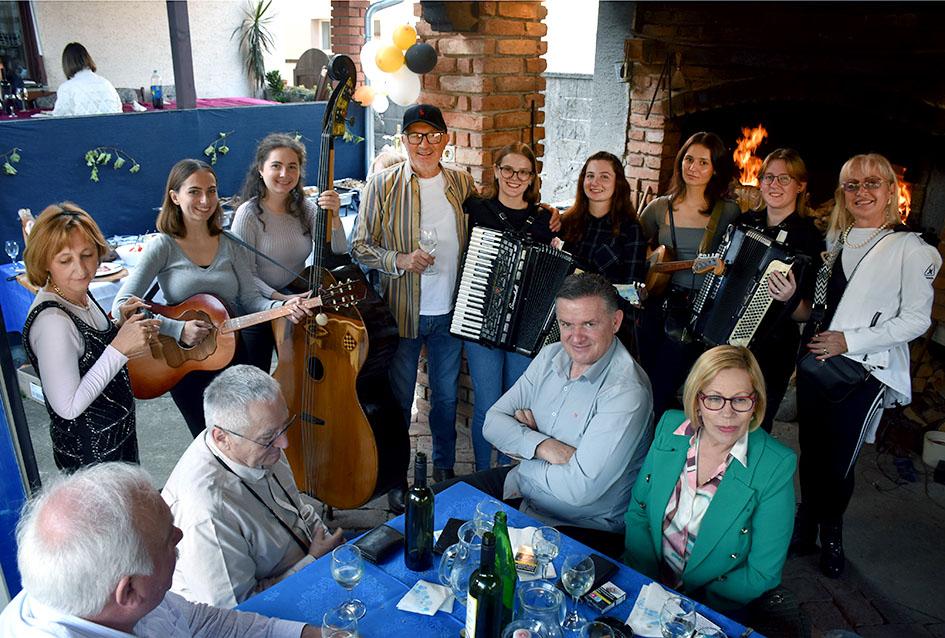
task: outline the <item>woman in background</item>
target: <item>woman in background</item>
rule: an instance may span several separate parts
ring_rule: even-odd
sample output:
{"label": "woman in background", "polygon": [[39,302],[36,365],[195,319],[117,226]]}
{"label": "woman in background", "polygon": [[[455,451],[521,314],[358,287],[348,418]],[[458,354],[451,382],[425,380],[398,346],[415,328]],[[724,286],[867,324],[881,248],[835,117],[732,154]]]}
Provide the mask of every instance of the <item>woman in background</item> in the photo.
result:
{"label": "woman in background", "polygon": [[23,330],[23,340],[28,358],[42,381],[46,407],[49,414],[54,461],[59,469],[74,470],[84,465],[109,461],[138,462],[134,400],[126,365],[128,358],[144,351],[160,324],[159,319],[147,319],[138,311],[144,303],[130,299],[116,308],[122,327],[113,324],[88,290],[108,246],[94,220],[75,204],[65,202],[47,207],[36,221],[30,233],[24,255],[27,278],[39,290],[30,308]]}
{"label": "woman in background", "polygon": [[113,85],[105,78],[96,74],[96,65],[83,45],[73,42],[65,47],[62,54],[62,67],[67,80],[58,87],[56,94],[56,100],[52,114],[56,116],[87,115],[115,113],[122,113],[121,100]]}

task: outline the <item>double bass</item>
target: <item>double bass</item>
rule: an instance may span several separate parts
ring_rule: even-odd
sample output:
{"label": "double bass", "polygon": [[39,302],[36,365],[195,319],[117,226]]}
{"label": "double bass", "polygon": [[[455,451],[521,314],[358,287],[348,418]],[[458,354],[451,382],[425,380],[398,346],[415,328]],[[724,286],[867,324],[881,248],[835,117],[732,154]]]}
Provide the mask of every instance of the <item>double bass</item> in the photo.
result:
{"label": "double bass", "polygon": [[[388,383],[388,364],[398,345],[398,331],[394,315],[369,284],[364,299],[351,306],[326,311],[294,325],[286,320],[274,326],[279,364],[272,376],[280,381],[290,412],[299,415],[299,427],[288,430],[289,446],[285,452],[299,487],[330,507],[352,510],[401,483],[406,475],[410,448],[408,430]],[[322,126],[317,186],[320,192],[333,187],[334,137],[344,134],[346,112],[356,81],[356,69],[349,56],[336,55],[329,61],[328,75],[337,82],[328,102]],[[342,281],[365,278],[358,266],[348,263],[330,271],[324,268],[329,235],[326,211],[318,209],[313,233],[314,261],[304,274],[310,290],[325,289]]]}

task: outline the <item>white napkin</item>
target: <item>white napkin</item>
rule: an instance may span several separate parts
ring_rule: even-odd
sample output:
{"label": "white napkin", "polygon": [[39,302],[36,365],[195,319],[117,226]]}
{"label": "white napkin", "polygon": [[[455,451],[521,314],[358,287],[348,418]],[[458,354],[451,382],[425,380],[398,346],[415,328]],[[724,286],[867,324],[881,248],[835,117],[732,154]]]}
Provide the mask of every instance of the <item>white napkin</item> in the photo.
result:
{"label": "white napkin", "polygon": [[145,107],[139,103],[135,100],[133,100],[132,105],[132,107],[133,111],[138,112],[142,112],[147,111],[146,107]]}
{"label": "white napkin", "polygon": [[[509,534],[513,555],[517,553],[518,549],[521,545],[531,546],[533,536],[537,528],[533,526],[523,528],[509,528]],[[527,582],[539,580],[540,576],[538,572],[534,574],[529,574],[518,570],[517,574],[520,582]],[[557,576],[553,563],[549,563],[546,568],[546,579],[551,580]]]}
{"label": "white napkin", "polygon": [[[660,638],[662,634],[660,628],[659,617],[663,606],[667,599],[674,595],[653,581],[642,588],[626,622],[632,629],[635,635],[647,638]],[[697,612],[696,625],[696,631],[709,627],[720,630],[720,628]]]}
{"label": "white napkin", "polygon": [[420,580],[407,593],[395,606],[401,610],[431,616],[441,610],[447,613],[451,613],[453,605],[454,596],[450,588]]}

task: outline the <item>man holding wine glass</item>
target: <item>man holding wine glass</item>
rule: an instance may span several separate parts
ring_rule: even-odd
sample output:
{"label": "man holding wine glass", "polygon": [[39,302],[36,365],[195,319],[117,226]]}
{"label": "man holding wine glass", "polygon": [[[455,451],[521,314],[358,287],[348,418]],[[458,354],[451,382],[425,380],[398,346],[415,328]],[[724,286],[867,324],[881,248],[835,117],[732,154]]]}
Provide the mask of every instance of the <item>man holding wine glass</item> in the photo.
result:
{"label": "man holding wine glass", "polygon": [[180,557],[174,573],[172,590],[190,600],[226,607],[234,606],[302,568],[344,542],[341,528],[330,534],[316,511],[316,501],[299,492],[283,450],[289,445],[285,433],[297,418],[289,414],[278,381],[252,365],[237,365],[222,371],[204,391],[204,407],[207,429],[198,435],[175,466],[162,493],[185,537],[178,547]]}

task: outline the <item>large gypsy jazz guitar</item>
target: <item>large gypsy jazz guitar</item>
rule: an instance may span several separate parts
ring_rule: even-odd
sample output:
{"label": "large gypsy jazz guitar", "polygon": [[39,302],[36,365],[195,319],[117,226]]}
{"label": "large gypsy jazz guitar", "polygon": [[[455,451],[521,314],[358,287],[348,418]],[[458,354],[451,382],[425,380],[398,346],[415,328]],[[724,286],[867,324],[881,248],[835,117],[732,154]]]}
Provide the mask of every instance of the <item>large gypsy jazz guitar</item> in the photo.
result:
{"label": "large gypsy jazz guitar", "polygon": [[[288,430],[289,446],[285,452],[300,489],[307,492],[327,505],[341,509],[356,508],[400,483],[406,475],[410,449],[407,428],[387,382],[388,364],[398,345],[398,331],[393,315],[371,286],[367,286],[364,300],[294,324],[274,324],[279,364],[273,375],[279,380],[290,411],[298,415],[300,426]],[[356,81],[356,69],[350,58],[339,54],[331,59],[327,73],[337,83],[328,102],[322,126],[318,182],[319,192],[333,187],[334,136],[344,135],[346,112]],[[328,211],[318,210],[313,234],[314,252],[313,265],[306,271],[310,289],[333,286],[339,280],[363,279],[363,274],[353,263],[329,271],[325,269],[328,231]]]}

